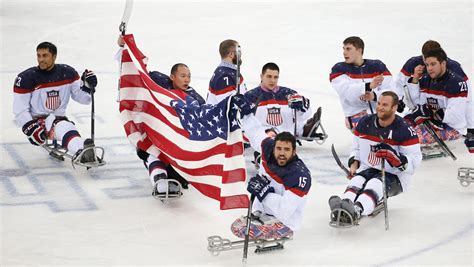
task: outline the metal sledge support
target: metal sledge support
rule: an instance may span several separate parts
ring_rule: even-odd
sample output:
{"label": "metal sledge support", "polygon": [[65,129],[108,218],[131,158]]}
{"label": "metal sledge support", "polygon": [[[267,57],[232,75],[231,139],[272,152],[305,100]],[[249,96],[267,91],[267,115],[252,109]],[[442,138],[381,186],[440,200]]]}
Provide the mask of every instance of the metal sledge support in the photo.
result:
{"label": "metal sledge support", "polygon": [[424,144],[421,146],[422,158],[423,160],[427,160],[435,158],[446,157],[447,155],[439,146],[438,144]]}
{"label": "metal sledge support", "polygon": [[[360,219],[353,219],[351,215],[345,210],[340,208],[336,208],[338,209],[335,209],[331,212],[329,225],[332,227],[337,228],[350,228],[359,225]],[[374,211],[367,217],[375,217],[383,211],[384,211],[384,205],[383,201],[382,201],[377,204],[377,205],[374,209]],[[340,221],[341,215],[345,217],[351,219],[346,222]]]}
{"label": "metal sledge support", "polygon": [[[244,240],[231,241],[228,239],[215,235],[208,237],[208,251],[214,256],[218,256],[222,250],[223,251],[235,250],[244,248]],[[292,238],[284,237],[270,240],[260,239],[250,239],[248,242],[248,247],[256,247],[256,250],[254,252],[258,254],[272,251],[284,249],[284,243],[290,240]]]}
{"label": "metal sledge support", "polygon": [[169,190],[167,192],[163,193],[154,193],[153,196],[154,198],[159,200],[164,204],[168,204],[172,200],[179,198],[183,195],[182,191],[183,189],[181,183],[179,182],[175,179],[165,179],[165,181],[169,183],[171,182],[176,184],[179,188],[178,192],[174,193],[170,193]]}
{"label": "metal sledge support", "polygon": [[52,142],[48,142],[48,140],[41,146],[48,152],[49,156],[50,156],[58,160],[63,161],[65,160],[65,157],[73,158],[71,156],[67,154],[67,150],[64,150],[66,149],[60,147],[57,143],[57,140],[53,140]]}
{"label": "metal sledge support", "polygon": [[437,134],[434,130],[431,125],[428,121],[424,121],[423,124],[428,132],[430,133],[444,153],[450,156],[454,161],[458,159],[456,157],[446,144]]}
{"label": "metal sledge support", "polygon": [[[99,167],[104,165],[107,163],[103,160],[105,152],[103,148],[101,147],[93,146],[95,147],[89,147],[85,148],[76,156],[71,156],[67,153],[66,156],[70,157],[73,168],[75,169],[75,165],[86,167],[87,169]],[[84,162],[86,163],[80,162],[80,161],[82,157],[85,152],[90,151],[88,150],[92,150],[94,155],[95,161],[89,162]]]}
{"label": "metal sledge support", "polygon": [[[330,220],[329,224],[331,227],[338,228],[350,228],[359,225],[359,220],[354,218],[345,210],[341,208],[337,208],[333,210],[332,209],[330,216]],[[343,222],[340,218],[344,218]]]}
{"label": "metal sledge support", "polygon": [[[298,136],[298,139],[301,140],[312,141],[316,141],[317,144],[321,145],[325,142],[328,137],[328,136],[322,124],[321,123],[321,118],[322,110],[320,106],[315,114],[317,118],[312,118],[318,120],[318,122],[313,125],[309,131],[309,132],[308,136]],[[320,127],[322,131],[318,133],[317,131]],[[296,113],[294,118],[296,124]],[[314,133],[314,137],[311,137],[312,133]],[[296,130],[295,128],[295,132],[296,134]]]}
{"label": "metal sledge support", "polygon": [[462,167],[458,169],[458,175],[457,177],[463,187],[467,187],[472,183],[474,182],[474,168],[464,167]]}

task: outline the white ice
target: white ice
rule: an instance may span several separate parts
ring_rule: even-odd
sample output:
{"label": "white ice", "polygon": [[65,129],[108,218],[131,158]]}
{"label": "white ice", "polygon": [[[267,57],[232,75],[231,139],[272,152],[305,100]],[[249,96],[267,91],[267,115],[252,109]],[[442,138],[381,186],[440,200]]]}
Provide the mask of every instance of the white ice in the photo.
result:
{"label": "white ice", "polygon": [[[79,265],[154,265],[237,266],[241,264],[242,250],[223,252],[216,258],[208,253],[206,237],[216,235],[232,238],[229,228],[232,221],[247,210],[219,211],[218,203],[201,195],[191,187],[177,202],[164,205],[152,197],[146,171],[125,136],[119,117],[118,105],[115,101],[117,90],[116,39],[125,1],[96,2],[92,1],[29,1],[1,0],[0,5],[1,41],[1,167],[0,171],[1,251],[0,266],[31,265]],[[280,84],[300,90],[314,105],[323,107],[323,124],[330,136],[325,144],[305,143],[298,151],[312,171],[313,181],[302,228],[282,251],[259,255],[250,250],[248,265],[307,265],[406,265],[473,266],[473,185],[463,188],[456,179],[458,167],[474,167],[473,158],[460,141],[449,144],[459,159],[442,158],[424,161],[414,177],[412,190],[389,200],[390,231],[384,231],[384,214],[363,220],[357,228],[342,230],[329,227],[328,197],[344,192],[346,181],[329,153],[332,142],[346,162],[352,135],[344,128],[342,109],[328,78],[331,67],[342,59],[342,40],[351,35],[361,36],[366,43],[365,58],[382,59],[394,75],[408,58],[420,54],[421,46],[428,38],[439,41],[450,57],[461,62],[468,76],[473,77],[473,1],[402,1],[258,2],[173,2],[135,1],[128,32],[134,34],[139,47],[150,58],[149,69],[167,73],[175,62],[187,62],[192,72],[192,85],[205,96],[210,77],[219,62],[218,43],[228,38],[239,40],[243,50],[242,72],[250,89],[258,84],[261,67],[271,60],[281,67]],[[107,165],[97,170],[73,169],[69,162],[58,162],[41,149],[31,146],[14,122],[12,112],[12,84],[18,73],[36,64],[35,47],[45,39],[58,45],[58,63],[69,64],[81,72],[86,68],[95,70],[100,80],[96,97],[96,144],[105,147]],[[89,107],[71,102],[68,113],[85,137],[90,133]]]}

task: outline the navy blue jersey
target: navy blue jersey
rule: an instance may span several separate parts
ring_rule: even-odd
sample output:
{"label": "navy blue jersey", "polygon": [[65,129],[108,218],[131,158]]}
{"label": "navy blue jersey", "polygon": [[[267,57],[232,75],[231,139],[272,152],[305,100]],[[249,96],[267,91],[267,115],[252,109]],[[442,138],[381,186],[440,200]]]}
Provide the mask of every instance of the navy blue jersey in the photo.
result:
{"label": "navy blue jersey", "polygon": [[262,212],[266,214],[271,214],[284,224],[293,230],[297,230],[300,226],[302,222],[304,208],[306,204],[307,195],[311,187],[311,174],[303,162],[296,156],[284,166],[279,166],[273,154],[274,139],[268,138],[262,142],[262,158],[261,167],[258,172],[262,177],[266,177],[270,182],[270,186],[274,188],[274,193],[269,193],[261,203],[257,198],[254,202],[253,210]]}
{"label": "navy blue jersey", "polygon": [[[169,76],[160,72],[156,71],[151,71],[153,72],[149,72],[150,78],[156,83],[162,87],[169,90],[174,90],[172,81]],[[194,100],[198,101],[199,105],[201,105],[205,103],[205,101],[194,88],[190,87],[189,87],[184,91],[186,95],[191,96]],[[175,93],[178,93],[179,96],[183,98],[184,101],[185,97],[185,96],[178,92],[183,90],[176,90]]]}
{"label": "navy blue jersey", "polygon": [[[402,73],[406,76],[410,77],[414,72],[415,67],[419,65],[425,65],[424,60],[423,62],[423,58],[420,54],[420,56],[415,56],[410,58],[403,66],[401,70]],[[462,70],[461,65],[457,61],[453,60],[448,57],[446,65],[448,69],[449,70],[457,74],[463,78],[467,82],[468,78],[464,71]],[[427,71],[425,67],[423,75],[427,75]]]}
{"label": "navy blue jersey", "polygon": [[400,154],[404,155],[407,159],[406,170],[402,170],[385,163],[385,171],[398,176],[404,190],[408,188],[412,175],[421,162],[422,157],[418,137],[415,130],[402,118],[397,115],[391,125],[382,128],[378,123],[377,114],[364,116],[359,122],[354,132],[354,138],[352,146],[351,157],[361,162],[357,173],[371,168],[381,170],[381,158],[376,157],[375,152],[375,146],[380,143],[383,142],[389,145]]}
{"label": "navy blue jersey", "polygon": [[[210,81],[208,90],[209,90],[206,102],[214,105],[218,103],[229,95],[236,91],[236,76],[237,70],[235,65],[222,61],[218,67],[216,68]],[[244,83],[243,75],[239,75],[240,79],[239,83],[240,87],[240,93],[246,93],[246,89]]]}
{"label": "navy blue jersey", "polygon": [[68,65],[64,64],[55,64],[53,68],[48,71],[42,70],[37,67],[32,67],[20,73],[17,77],[15,81],[14,88],[14,92],[17,93],[33,92],[35,90],[62,84],[66,84],[71,83],[79,79],[79,75],[75,69]]}
{"label": "navy blue jersey", "polygon": [[51,114],[58,116],[65,116],[68,103],[70,98],[82,104],[86,104],[90,103],[91,99],[90,95],[80,89],[80,78],[75,69],[70,66],[63,64],[55,64],[53,68],[48,71],[42,70],[37,67],[30,68],[22,72],[16,77],[13,88],[14,95],[13,110],[16,119],[19,125],[23,125],[27,122],[36,117],[45,117]]}
{"label": "navy blue jersey", "polygon": [[391,75],[390,71],[388,70],[386,66],[382,61],[378,60],[365,59],[363,66],[357,66],[353,64],[349,64],[344,62],[340,62],[333,66],[330,76],[330,82],[341,75],[346,75],[353,79],[371,79],[376,76],[381,75],[387,76]]}
{"label": "navy blue jersey", "polygon": [[[311,186],[311,176],[310,172],[301,159],[297,155],[289,162],[284,166],[278,165],[277,161],[274,156],[273,152],[273,148],[275,143],[275,139],[267,138],[262,143],[262,164],[264,168],[266,173],[274,180],[279,184],[283,185],[286,190],[290,190],[295,194],[301,197],[305,196],[308,193]],[[310,178],[304,183],[300,183],[299,177],[305,177]]]}

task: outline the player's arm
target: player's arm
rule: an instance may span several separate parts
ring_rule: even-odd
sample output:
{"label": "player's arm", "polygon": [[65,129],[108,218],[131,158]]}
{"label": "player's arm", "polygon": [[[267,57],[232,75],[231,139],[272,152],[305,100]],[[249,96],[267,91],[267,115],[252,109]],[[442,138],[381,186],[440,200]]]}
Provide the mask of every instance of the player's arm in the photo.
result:
{"label": "player's arm", "polygon": [[460,81],[457,83],[449,83],[450,89],[448,89],[448,96],[446,109],[444,111],[444,117],[442,122],[459,131],[464,134],[467,123],[466,118],[466,113],[468,101],[467,94],[468,96],[468,85],[466,81]]}
{"label": "player's arm", "polygon": [[356,83],[347,75],[341,71],[334,67],[330,77],[330,81],[332,86],[336,91],[341,99],[347,102],[356,104],[361,103],[360,96],[366,94],[366,84],[362,83]]}

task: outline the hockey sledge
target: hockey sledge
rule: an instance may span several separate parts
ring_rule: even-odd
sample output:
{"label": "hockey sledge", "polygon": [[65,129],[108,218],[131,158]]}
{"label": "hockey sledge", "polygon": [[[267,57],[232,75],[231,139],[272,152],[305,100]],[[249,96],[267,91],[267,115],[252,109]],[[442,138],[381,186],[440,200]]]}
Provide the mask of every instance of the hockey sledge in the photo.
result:
{"label": "hockey sledge", "polygon": [[167,204],[171,201],[175,200],[179,198],[183,195],[182,190],[183,192],[183,188],[180,182],[179,182],[175,179],[165,179],[168,183],[172,183],[178,186],[178,188],[179,188],[177,192],[169,192],[169,190],[168,190],[164,193],[160,193],[156,191],[156,187],[152,194],[154,198],[160,200],[163,204]]}
{"label": "hockey sledge", "polygon": [[[208,237],[208,251],[214,256],[218,256],[221,251],[226,251],[240,249],[244,249],[244,240],[231,241],[227,239],[216,235]],[[261,239],[250,239],[248,243],[248,247],[256,247],[254,252],[258,254],[272,251],[284,249],[284,243],[292,239],[287,237],[283,237],[281,238],[273,239],[269,240]]]}
{"label": "hockey sledge", "polygon": [[[107,163],[103,160],[104,156],[104,149],[101,147],[97,147],[97,146],[85,148],[78,155],[74,156],[67,153],[67,150],[62,147],[58,144],[56,140],[52,141],[48,140],[42,146],[48,153],[52,157],[60,161],[64,161],[68,157],[71,161],[73,168],[75,168],[75,165],[79,165],[87,168],[87,169],[100,167]],[[92,150],[96,160],[91,162],[87,162],[85,163],[80,161],[84,153]]]}
{"label": "hockey sledge", "polygon": [[457,177],[463,187],[467,187],[472,183],[474,182],[474,168],[464,167],[462,167],[458,169],[458,177]]}
{"label": "hockey sledge", "polygon": [[[322,111],[321,107],[319,107],[316,112],[313,116],[313,120],[317,121],[311,128],[308,132],[308,136],[298,136],[297,139],[299,140],[312,141],[316,141],[316,143],[320,144],[320,145],[324,143],[328,137],[328,136],[322,124],[321,123],[321,115]],[[317,130],[320,129],[320,131]]]}
{"label": "hockey sledge", "polygon": [[[337,208],[333,210],[332,209],[330,216],[330,220],[329,224],[331,227],[338,228],[351,228],[359,225],[359,223],[363,217],[362,217],[358,219],[352,217],[349,212],[341,208]],[[376,216],[384,210],[384,206],[383,202],[380,202],[374,209],[374,211],[367,217],[374,217]]]}

